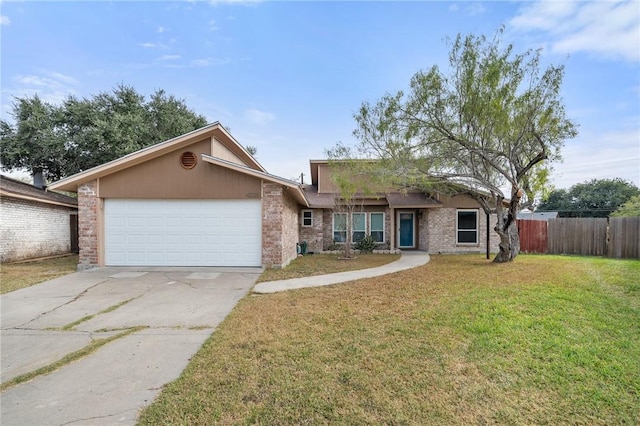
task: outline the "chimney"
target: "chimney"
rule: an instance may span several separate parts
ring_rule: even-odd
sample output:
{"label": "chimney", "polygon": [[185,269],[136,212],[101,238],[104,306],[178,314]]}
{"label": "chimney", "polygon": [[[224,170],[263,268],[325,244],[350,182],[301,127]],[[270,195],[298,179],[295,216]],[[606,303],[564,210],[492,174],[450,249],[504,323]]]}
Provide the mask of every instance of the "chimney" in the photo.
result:
{"label": "chimney", "polygon": [[42,170],[35,170],[33,173],[33,185],[38,188],[41,189],[45,189],[45,183]]}

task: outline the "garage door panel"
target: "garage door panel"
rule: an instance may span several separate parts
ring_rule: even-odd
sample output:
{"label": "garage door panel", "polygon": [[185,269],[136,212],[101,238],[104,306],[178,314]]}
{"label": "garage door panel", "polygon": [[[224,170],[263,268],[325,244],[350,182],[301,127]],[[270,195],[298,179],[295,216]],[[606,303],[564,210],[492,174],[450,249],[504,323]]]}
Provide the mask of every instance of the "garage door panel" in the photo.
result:
{"label": "garage door panel", "polygon": [[261,209],[260,200],[128,200],[106,199],[105,204],[105,263],[109,266],[261,266]]}

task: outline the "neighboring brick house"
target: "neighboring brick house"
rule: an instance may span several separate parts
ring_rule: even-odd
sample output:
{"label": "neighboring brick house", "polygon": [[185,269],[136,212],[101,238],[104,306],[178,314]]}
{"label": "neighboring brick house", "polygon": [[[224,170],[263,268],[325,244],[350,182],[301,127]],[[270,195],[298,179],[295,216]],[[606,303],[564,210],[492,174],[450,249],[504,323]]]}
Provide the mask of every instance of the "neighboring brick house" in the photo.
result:
{"label": "neighboring brick house", "polygon": [[[307,241],[312,252],[326,249],[343,233],[332,211],[333,198],[317,180],[328,179],[326,161],[311,161],[313,184],[308,186],[270,174],[217,122],[189,133],[149,147],[54,183],[51,188],[78,193],[80,248],[79,269],[101,266],[239,266],[277,268],[285,266],[297,256],[297,243]],[[421,193],[404,194],[386,194],[384,200],[369,200],[365,210],[354,217],[362,219],[359,237],[369,232],[391,248],[427,250],[431,252],[451,252],[482,251],[485,225],[477,203],[470,198],[462,196],[449,199],[433,199]]]}
{"label": "neighboring brick house", "polygon": [[77,199],[68,196],[36,187],[1,175],[0,180],[0,262],[8,262],[50,256],[72,252],[76,248],[72,242],[77,236]]}
{"label": "neighboring brick house", "polygon": [[459,195],[451,197],[436,194],[432,196],[419,191],[404,193],[392,191],[357,197],[354,202],[357,206],[349,218],[346,212],[334,210],[335,200],[338,195],[331,178],[331,172],[328,160],[310,160],[312,184],[303,186],[310,207],[301,209],[300,224],[300,239],[306,243],[308,251],[318,252],[339,246],[346,238],[347,228],[353,229],[352,241],[356,242],[369,234],[380,249],[391,250],[422,250],[431,253],[453,253],[482,252],[486,251],[488,234],[490,251],[497,252],[499,240],[498,235],[491,231],[495,225],[496,217],[491,218],[492,222],[488,230],[486,216],[477,201],[467,195]]}

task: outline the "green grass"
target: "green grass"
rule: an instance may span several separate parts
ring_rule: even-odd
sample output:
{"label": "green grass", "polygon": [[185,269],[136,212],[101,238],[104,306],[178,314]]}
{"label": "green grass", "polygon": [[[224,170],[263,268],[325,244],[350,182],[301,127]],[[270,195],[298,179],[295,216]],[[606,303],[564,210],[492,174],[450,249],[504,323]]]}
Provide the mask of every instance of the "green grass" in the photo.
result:
{"label": "green grass", "polygon": [[113,311],[136,299],[141,296],[137,296],[126,300],[102,310],[95,314],[85,316],[64,326],[59,329],[65,331],[71,330],[80,324],[90,320],[96,316],[108,313]]}
{"label": "green grass", "polygon": [[257,282],[261,282],[321,275],[377,267],[398,260],[401,256],[397,254],[358,254],[354,255],[354,259],[341,259],[341,255],[331,254],[315,254],[295,258],[287,267],[280,269],[267,269],[262,273]]}
{"label": "green grass", "polygon": [[59,257],[37,261],[5,264],[0,265],[0,294],[3,294],[33,285],[65,275],[76,272],[78,261],[78,255],[69,255],[71,256]]}
{"label": "green grass", "polygon": [[475,256],[434,256],[429,264],[415,269],[353,283],[244,298],[201,349],[178,380],[166,386],[159,398],[141,413],[140,424],[500,424],[633,425],[640,424],[640,262],[594,258],[521,255],[512,264],[496,265]]}

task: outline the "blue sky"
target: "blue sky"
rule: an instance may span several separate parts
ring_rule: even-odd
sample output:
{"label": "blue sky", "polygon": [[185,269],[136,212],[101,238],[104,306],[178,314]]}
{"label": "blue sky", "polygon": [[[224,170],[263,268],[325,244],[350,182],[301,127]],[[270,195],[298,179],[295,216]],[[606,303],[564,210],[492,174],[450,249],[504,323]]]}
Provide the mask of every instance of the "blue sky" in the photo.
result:
{"label": "blue sky", "polygon": [[579,124],[579,137],[567,141],[563,150],[564,163],[556,165],[551,183],[561,189],[586,180],[620,177],[640,186],[640,0],[616,2],[505,2],[377,2],[163,1],[61,2],[1,1],[1,117],[10,120],[12,97],[37,95],[55,104],[70,95],[88,97],[126,83],[147,96],[158,88],[185,100],[186,104],[211,122],[221,121],[242,144],[257,146],[259,162],[271,173],[290,179],[309,172],[308,159],[325,158],[325,150],[339,142],[353,144],[354,115],[363,101],[373,102],[388,92],[406,89],[411,75],[435,64],[446,68],[448,50],[444,39],[465,33],[493,35],[499,25],[505,25],[505,39],[519,51],[542,47],[544,61],[567,66],[562,93],[569,117]]}

